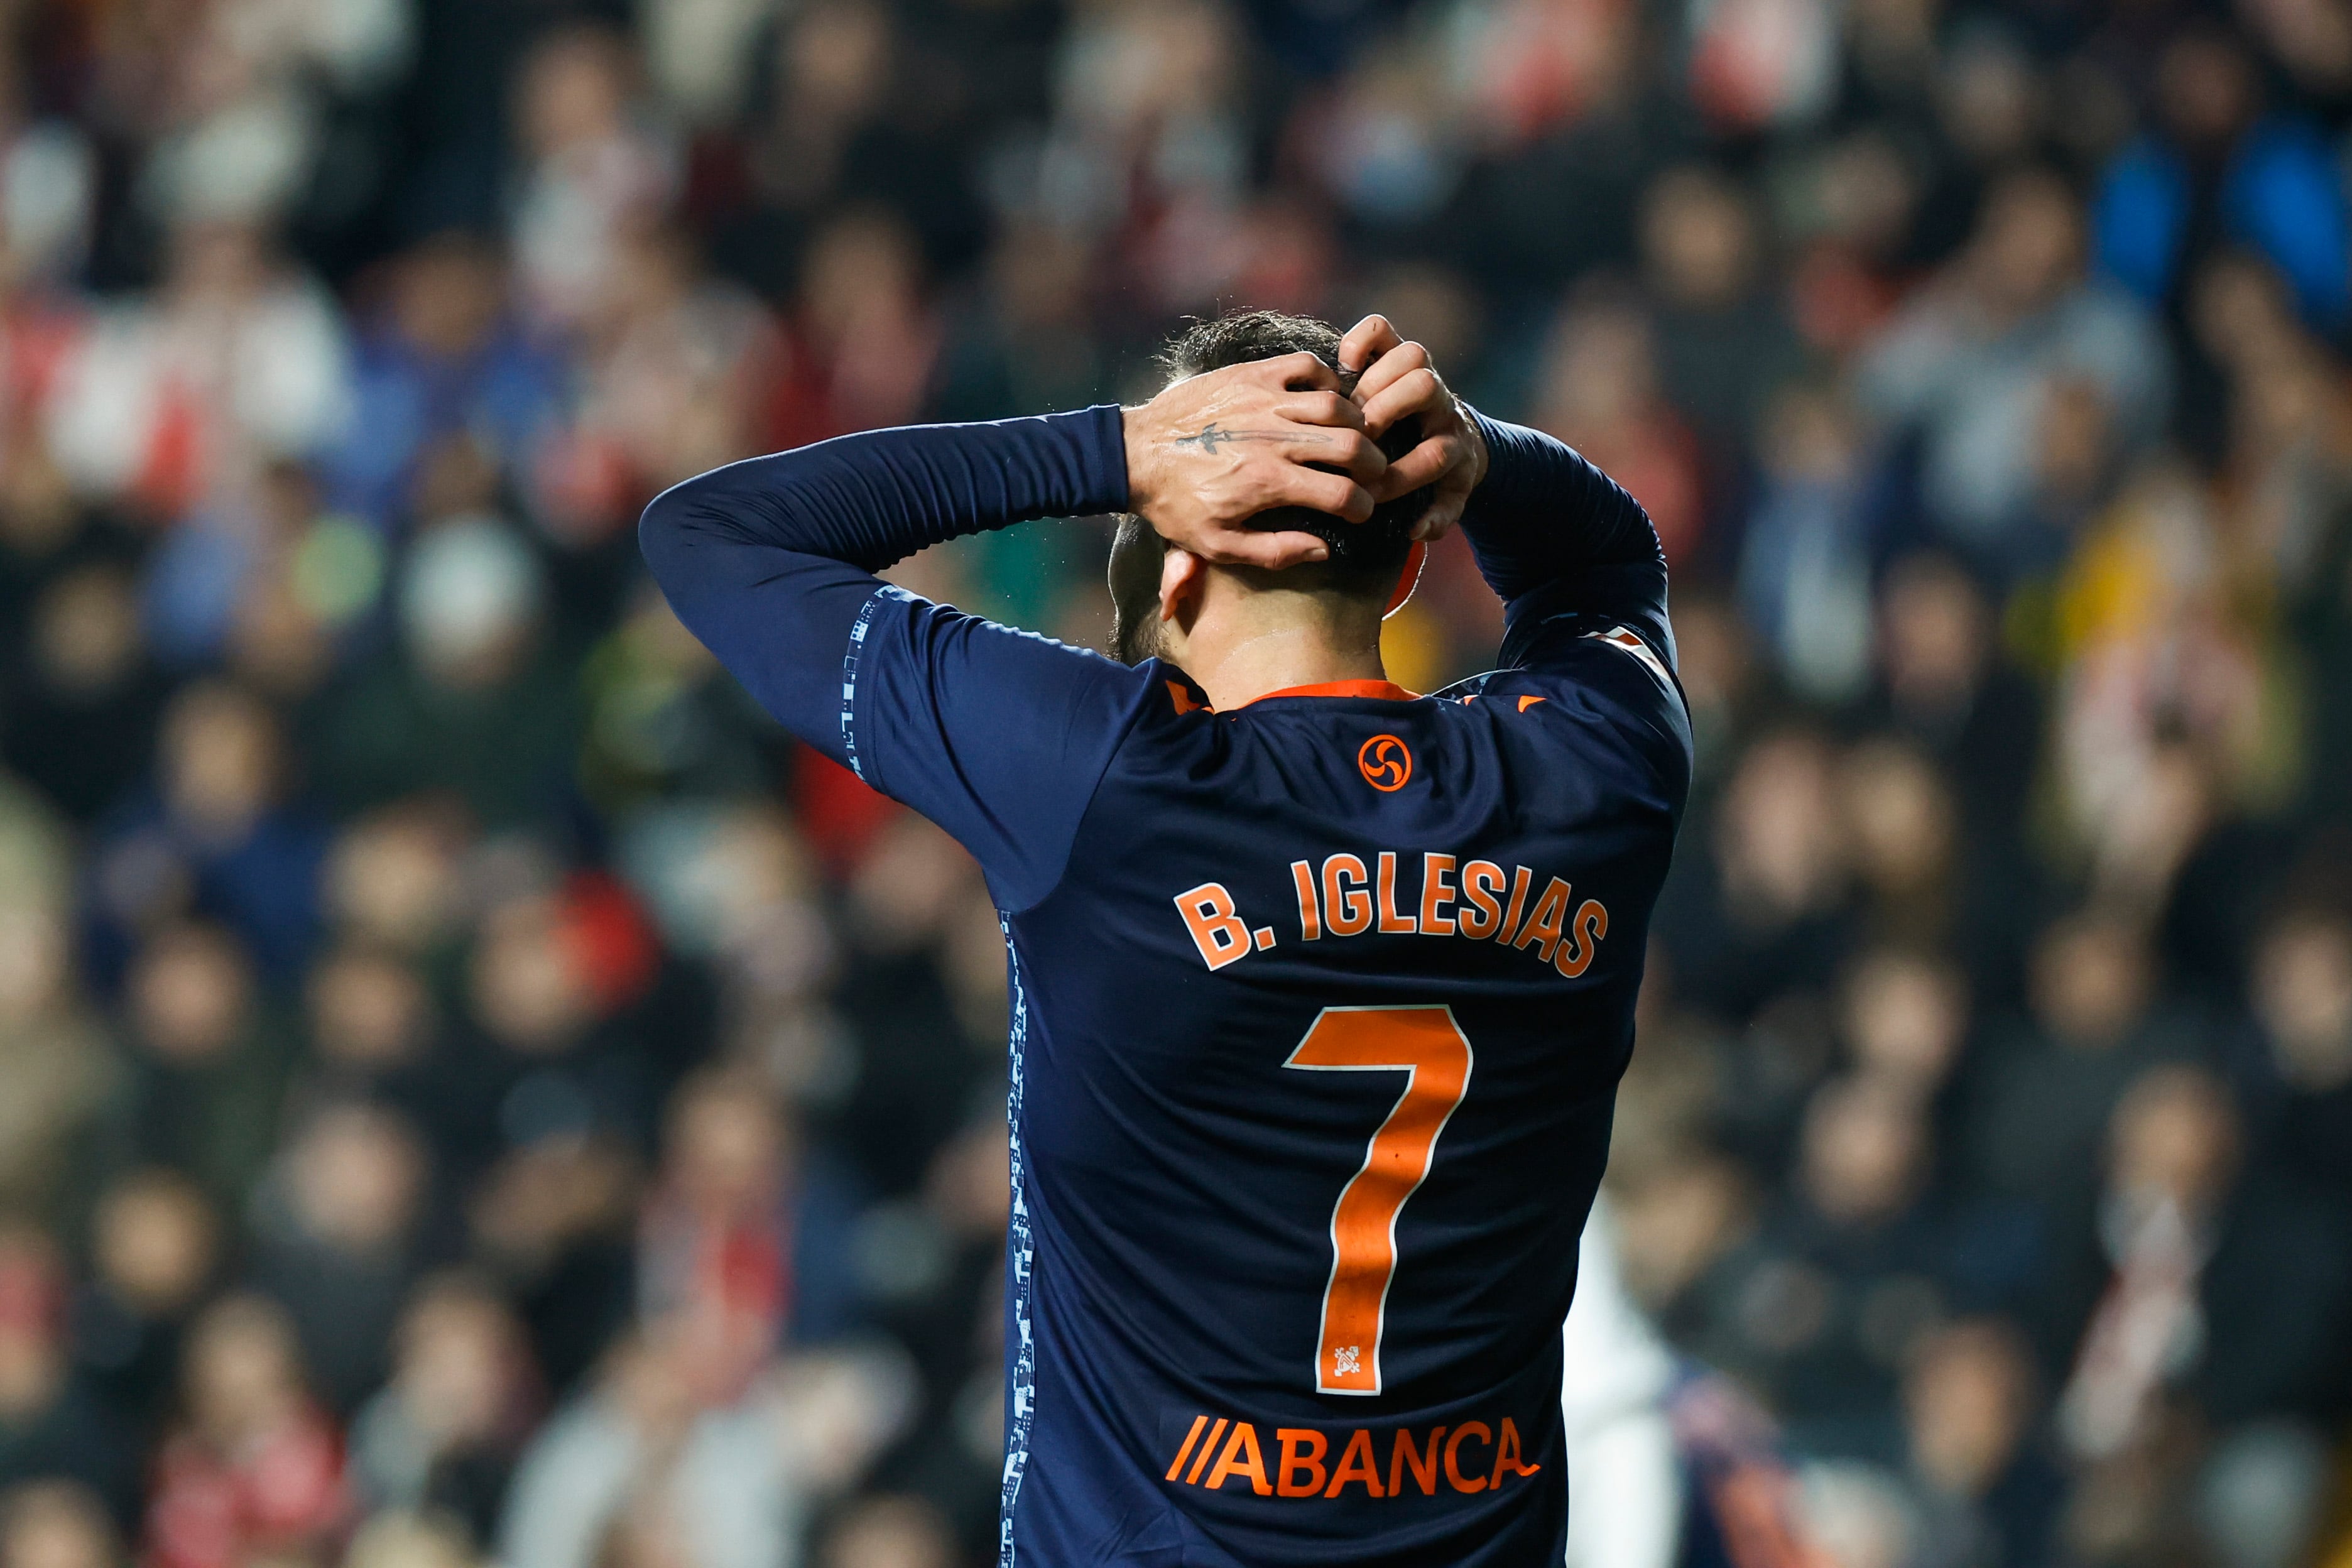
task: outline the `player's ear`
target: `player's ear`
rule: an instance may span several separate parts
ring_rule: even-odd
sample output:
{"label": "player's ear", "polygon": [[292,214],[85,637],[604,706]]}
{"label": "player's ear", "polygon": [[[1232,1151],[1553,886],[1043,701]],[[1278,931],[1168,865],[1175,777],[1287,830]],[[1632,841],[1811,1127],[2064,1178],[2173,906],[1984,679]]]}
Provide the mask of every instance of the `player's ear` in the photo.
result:
{"label": "player's ear", "polygon": [[1171,545],[1166,549],[1161,564],[1159,595],[1160,619],[1164,622],[1176,621],[1181,616],[1189,622],[1191,610],[1196,607],[1205,580],[1206,565],[1202,559],[1181,548]]}

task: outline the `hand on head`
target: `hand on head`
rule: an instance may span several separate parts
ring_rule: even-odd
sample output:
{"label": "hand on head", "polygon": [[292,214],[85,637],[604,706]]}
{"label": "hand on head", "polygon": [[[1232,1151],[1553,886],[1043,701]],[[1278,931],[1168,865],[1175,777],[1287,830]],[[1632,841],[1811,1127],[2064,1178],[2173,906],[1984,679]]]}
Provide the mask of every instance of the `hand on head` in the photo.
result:
{"label": "hand on head", "polygon": [[1376,502],[1408,494],[1424,486],[1435,487],[1429,507],[1412,531],[1415,540],[1433,542],[1457,525],[1471,493],[1485,476],[1488,455],[1477,427],[1435,371],[1427,350],[1418,342],[1403,340],[1386,319],[1374,313],[1356,324],[1342,339],[1339,353],[1343,369],[1360,373],[1352,397],[1362,412],[1366,435],[1374,441],[1402,418],[1418,416],[1423,438],[1412,450],[1390,463],[1374,488]]}
{"label": "hand on head", "polygon": [[[1372,315],[1350,331],[1340,344],[1339,360],[1351,373],[1361,370],[1352,397],[1342,393],[1343,378],[1312,353],[1300,353],[1225,367],[1174,383],[1143,406],[1123,412],[1131,506],[1163,539],[1211,563],[1279,568],[1328,558],[1328,548],[1310,532],[1251,530],[1247,520],[1276,507],[1301,506],[1361,523],[1377,504],[1434,483],[1437,491],[1414,537],[1432,541],[1454,526],[1486,465],[1484,445],[1418,344],[1403,342],[1384,319]],[[1392,464],[1375,445],[1380,435],[1404,417],[1421,416],[1424,438]]]}
{"label": "hand on head", "polygon": [[1131,505],[1163,538],[1206,560],[1219,563],[1281,567],[1328,556],[1324,542],[1303,531],[1252,531],[1245,521],[1269,509],[1298,505],[1360,521],[1371,514],[1373,491],[1388,463],[1364,428],[1363,411],[1340,392],[1341,378],[1314,355],[1303,352],[1215,370],[1172,384],[1142,407],[1124,413]]}

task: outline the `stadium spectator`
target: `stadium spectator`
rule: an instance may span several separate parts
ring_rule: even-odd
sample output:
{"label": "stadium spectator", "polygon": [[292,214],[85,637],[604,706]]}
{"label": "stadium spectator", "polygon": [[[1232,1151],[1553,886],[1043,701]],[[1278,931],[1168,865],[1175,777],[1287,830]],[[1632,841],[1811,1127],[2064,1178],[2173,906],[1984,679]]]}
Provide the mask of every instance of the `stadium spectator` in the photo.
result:
{"label": "stadium spectator", "polygon": [[469,1216],[473,1254],[506,1289],[524,1318],[552,1389],[571,1391],[637,1314],[635,1233],[637,1168],[627,1153],[608,1139],[582,1136],[578,1129],[558,1127],[524,1139],[478,1178]]}
{"label": "stadium spectator", "polygon": [[349,1101],[316,1109],[286,1149],[257,1197],[247,1270],[250,1286],[285,1308],[295,1328],[314,1389],[338,1415],[347,1415],[382,1379],[398,1308],[431,1240],[421,1233],[425,1188],[425,1156],[414,1131],[393,1111]]}
{"label": "stadium spectator", "polygon": [[948,1568],[955,1558],[945,1523],[935,1510],[917,1497],[878,1497],[862,1503],[830,1529],[818,1559],[819,1568]]}
{"label": "stadium spectator", "polygon": [[1979,1181],[1995,1194],[2042,1199],[2079,1187],[2106,1133],[2109,1118],[2127,1086],[2152,1062],[2189,1058],[2197,1050],[2187,1019],[2168,1014],[2158,999],[2152,957],[2143,941],[2128,925],[2093,913],[2056,921],[2042,934],[2032,959],[2032,1026],[1990,1048],[1983,1101],[1974,1110],[1969,1134]]}
{"label": "stadium spectator", "polygon": [[2332,910],[2292,910],[2281,913],[2263,934],[2255,951],[2251,992],[2259,1058],[2241,1065],[2252,1122],[2248,1142],[2252,1159],[2315,1189],[2344,1192],[2352,1152],[2352,924]]}
{"label": "stadium spectator", "polygon": [[2138,450],[2159,436],[2168,407],[2170,374],[2161,342],[2136,304],[2083,278],[2081,212],[2062,181],[2049,171],[2010,174],[1986,193],[1969,245],[1870,350],[1859,378],[1865,403],[1899,435],[1908,428],[1919,438],[1919,493],[1932,537],[1968,555],[1977,568],[2000,583],[2050,563],[2051,547],[2035,537],[2028,515],[2039,443],[2048,435],[2053,390],[2069,378],[2101,403],[2126,450]]}
{"label": "stadium spectator", "polygon": [[1759,473],[1738,563],[1738,587],[1742,610],[1768,646],[1787,685],[1809,698],[1832,701],[1852,698],[1868,677],[1872,645],[1868,521],[1864,511],[1864,445],[1853,414],[1834,393],[1798,384],[1780,387],[1763,414],[1755,454]]}
{"label": "stadium spectator", "polygon": [[482,1560],[460,1525],[443,1515],[421,1515],[387,1509],[371,1519],[354,1533],[343,1560],[352,1568],[478,1568]]}
{"label": "stadium spectator", "polygon": [[486,827],[506,827],[525,820],[559,791],[566,760],[576,741],[573,696],[548,638],[545,568],[514,528],[471,507],[479,492],[442,499],[467,503],[468,510],[432,516],[392,586],[404,658],[370,660],[327,715],[317,746],[320,784],[344,811],[372,808],[430,789],[452,794]]}
{"label": "stadium spectator", "polygon": [[257,1552],[304,1552],[321,1549],[346,1521],[347,1500],[339,1434],[310,1398],[293,1327],[280,1309],[255,1296],[231,1296],[211,1306],[190,1330],[184,1363],[184,1418],[160,1451],[148,1503],[143,1549],[152,1561],[182,1568],[224,1568]]}
{"label": "stadium spectator", "polygon": [[84,522],[79,514],[68,511],[66,527],[80,538],[26,574],[22,611],[10,640],[19,639],[11,674],[13,718],[5,741],[5,761],[76,824],[86,825],[110,808],[148,767],[167,687],[155,668],[141,626],[133,581],[123,562],[121,536]]}
{"label": "stadium spectator", "polygon": [[[17,888],[0,899],[0,1079],[12,1088],[0,1108],[0,1203],[16,1215],[62,1218],[80,1173],[68,1167],[91,1156],[92,1127],[120,1084],[121,1064],[113,1042],[76,989],[58,889]],[[22,843],[31,858],[46,858],[47,845]],[[26,824],[33,835],[47,837],[47,823]],[[31,865],[20,865],[19,873],[41,874]]]}
{"label": "stadium spectator", "polygon": [[1822,736],[1806,730],[1792,730],[1762,738],[1742,753],[1715,814],[1713,843],[1686,845],[1684,855],[1711,870],[1716,888],[1678,904],[1671,883],[1659,917],[1680,960],[1676,987],[1711,1015],[1743,1022],[1795,980],[1816,988],[1828,984],[1843,956],[1846,942],[1848,864],[1833,795],[1833,753]]}
{"label": "stadium spectator", "polygon": [[351,1428],[352,1482],[358,1505],[366,1510],[454,1520],[476,1546],[492,1541],[522,1440],[539,1415],[540,1394],[524,1330],[502,1300],[474,1277],[447,1273],[426,1279],[408,1299],[393,1336],[394,1367],[387,1383],[356,1415]]}
{"label": "stadium spectator", "polygon": [[394,952],[354,942],[343,945],[314,963],[305,986],[305,1061],[289,1095],[289,1110],[341,1099],[378,1102],[396,1109],[413,1123],[425,1124],[436,1110],[433,1074],[440,1028],[434,999],[423,974]]}
{"label": "stadium spectator", "polygon": [[1804,351],[1780,298],[1766,286],[1757,218],[1738,185],[1710,168],[1693,165],[1667,171],[1644,194],[1641,237],[1645,280],[1654,300],[1661,381],[1667,401],[1688,416],[1702,444],[1712,481],[1721,487],[1741,460],[1748,432],[1758,426],[1769,395],[1806,369]]}
{"label": "stadium spectator", "polygon": [[1931,1545],[1922,1561],[1960,1568],[2007,1568],[2051,1561],[2064,1491],[2064,1478],[2036,1432],[2037,1375],[2030,1350],[2013,1326],[2000,1320],[1962,1320],[1937,1329],[1916,1348],[1905,1375],[1904,1404],[1909,1447],[1909,1470]]}
{"label": "stadium spectator", "polygon": [[836,1181],[809,1158],[798,1133],[763,1085],[750,1075],[718,1072],[695,1077],[681,1087],[669,1110],[664,1161],[647,1201],[640,1229],[640,1292],[645,1314],[692,1342],[700,1388],[712,1399],[739,1390],[782,1341],[819,1342],[839,1335],[854,1323],[856,1287],[846,1255],[849,1203]]}
{"label": "stadium spectator", "polygon": [[465,822],[436,800],[419,799],[400,803],[348,825],[332,847],[323,879],[323,899],[337,927],[352,939],[376,943],[413,959],[437,954],[455,938],[458,914],[459,858],[470,843]]}
{"label": "stadium spectator", "polygon": [[1874,640],[1876,669],[1856,718],[1865,730],[1891,730],[1926,749],[1956,788],[1973,859],[2015,858],[2015,826],[2026,808],[2032,778],[2008,762],[2038,747],[2044,700],[2020,671],[2000,658],[1984,590],[1949,556],[1919,552],[1892,562],[1881,587]]}
{"label": "stadium spectator", "polygon": [[101,901],[102,917],[92,935],[94,963],[111,968],[139,929],[182,912],[218,921],[235,933],[270,981],[283,981],[300,970],[315,933],[319,867],[327,845],[324,826],[285,801],[285,741],[278,713],[263,699],[232,685],[192,684],[176,696],[163,720],[155,792],[110,816],[94,851],[110,882]]}
{"label": "stadium spectator", "polygon": [[427,238],[394,259],[389,300],[355,350],[352,395],[355,411],[348,432],[324,463],[332,497],[384,535],[404,528],[426,456],[455,436],[477,444],[502,474],[527,477],[547,422],[557,414],[562,360],[530,340],[512,315],[505,257],[483,237],[452,231]]}
{"label": "stadium spectator", "polygon": [[75,1373],[65,1331],[66,1282],[59,1260],[48,1240],[37,1232],[17,1229],[0,1236],[0,1487],[58,1477],[88,1490],[121,1521],[135,1517],[136,1468],[124,1433]]}
{"label": "stadium spectator", "polygon": [[119,1568],[126,1561],[120,1532],[95,1497],[85,1489],[68,1481],[46,1480],[17,1485],[0,1496],[0,1559],[14,1568]]}
{"label": "stadium spectator", "polygon": [[2056,1344],[2076,1346],[2058,1410],[2061,1432],[2075,1454],[2101,1459],[2153,1440],[2168,1400],[2181,1398],[2222,1428],[2265,1415],[2335,1410],[2344,1401],[2343,1324],[2351,1287],[2341,1254],[2325,1240],[2344,1223],[2334,1201],[2247,1166],[2242,1123],[2223,1085],[2201,1068],[2154,1068],[2136,1081],[2115,1110],[2101,1190],[2065,1218],[2048,1292]]}
{"label": "stadium spectator", "polygon": [[151,1169],[130,1172],[99,1194],[91,1223],[90,1279],[73,1308],[76,1356],[93,1389],[143,1447],[152,1447],[177,1405],[174,1389],[187,1328],[216,1279],[223,1245],[216,1214],[193,1183],[173,1173]]}
{"label": "stadium spectator", "polygon": [[700,1396],[705,1379],[697,1347],[669,1330],[631,1337],[617,1346],[589,1393],[554,1415],[521,1460],[501,1528],[499,1556],[518,1568],[588,1568],[610,1553],[627,1561],[684,1562],[700,1568],[788,1568],[801,1560],[797,1531],[809,1500],[801,1486],[782,1473],[781,1444],[756,1405],[706,1405]]}
{"label": "stadium spectator", "polygon": [[2095,209],[2100,263],[2151,303],[2161,302],[2199,263],[2198,247],[2210,235],[2258,247],[2291,284],[2306,316],[2326,328],[2340,324],[2348,305],[2346,273],[2352,251],[2344,196],[2328,170],[2322,138],[2300,115],[2263,115],[2255,68],[2235,38],[2217,29],[2191,26],[2168,43],[2158,63],[2154,94],[2158,125],[2125,149],[2106,173]]}
{"label": "stadium spectator", "polygon": [[1687,566],[1703,550],[1706,510],[1702,452],[1681,412],[1665,398],[1654,325],[1638,301],[1602,291],[1569,301],[1554,328],[1539,391],[1537,426],[1570,442],[1622,481],[1651,514],[1673,567]]}
{"label": "stadium spectator", "polygon": [[1925,1200],[1933,1153],[1916,1105],[1869,1080],[1833,1080],[1817,1090],[1807,1110],[1801,1152],[1801,1186],[1796,1198],[1765,1221],[1753,1257],[1727,1285],[1724,1328],[1740,1358],[1729,1365],[1764,1381],[1808,1448],[1830,1454],[1884,1459],[1896,1447],[1894,1393],[1900,1368],[1915,1340],[1942,1312],[1944,1260],[1938,1219]]}
{"label": "stadium spectator", "polygon": [[270,234],[243,217],[190,216],[171,229],[164,274],[154,295],[98,321],[60,367],[50,422],[50,446],[64,472],[83,492],[174,519],[194,505],[240,492],[274,459],[311,456],[341,436],[348,417],[348,347],[341,310],[317,283],[278,254]]}
{"label": "stadium spectator", "polygon": [[229,933],[215,925],[169,925],[148,939],[125,978],[127,1032],[133,1047],[129,1079],[109,1111],[107,1139],[120,1163],[165,1166],[195,1181],[224,1212],[236,1213],[272,1155],[289,1063],[287,1047],[243,948]]}

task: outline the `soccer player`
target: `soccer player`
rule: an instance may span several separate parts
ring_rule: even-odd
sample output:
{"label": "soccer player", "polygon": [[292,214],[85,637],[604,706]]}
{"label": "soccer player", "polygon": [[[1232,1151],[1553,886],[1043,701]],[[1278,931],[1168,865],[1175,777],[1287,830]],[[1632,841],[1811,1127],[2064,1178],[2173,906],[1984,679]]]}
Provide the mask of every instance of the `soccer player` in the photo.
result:
{"label": "soccer player", "polygon": [[[1628,1052],[1650,909],[1665,871],[1691,766],[1656,535],[1632,498],[1568,447],[1459,405],[1418,347],[1371,317],[1343,337],[1321,323],[1260,311],[1195,327],[1172,345],[1171,384],[1144,406],[857,435],[714,470],[648,507],[641,543],[675,610],[790,731],[959,837],[984,870],[1011,949],[1011,1172],[1003,1565],[1558,1564],[1565,1538],[1561,1330]],[[1124,512],[1110,565],[1121,663],[925,602],[871,574],[929,543],[1044,516]],[[1379,627],[1418,546],[1458,522],[1507,611],[1500,668],[1442,693],[1417,697],[1383,678]]]}

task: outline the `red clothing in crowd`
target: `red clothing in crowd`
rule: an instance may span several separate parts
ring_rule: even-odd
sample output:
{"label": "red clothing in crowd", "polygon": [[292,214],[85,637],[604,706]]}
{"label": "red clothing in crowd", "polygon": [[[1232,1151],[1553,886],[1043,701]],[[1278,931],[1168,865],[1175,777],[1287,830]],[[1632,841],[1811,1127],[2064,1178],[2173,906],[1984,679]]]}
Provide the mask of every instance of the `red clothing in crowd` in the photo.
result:
{"label": "red clothing in crowd", "polygon": [[345,1521],[348,1505],[341,1444],[334,1427],[320,1411],[307,1408],[237,1453],[226,1455],[194,1435],[183,1434],[168,1443],[159,1461],[147,1526],[146,1558],[149,1568],[237,1568],[257,1552],[302,1547],[331,1533]]}

